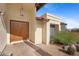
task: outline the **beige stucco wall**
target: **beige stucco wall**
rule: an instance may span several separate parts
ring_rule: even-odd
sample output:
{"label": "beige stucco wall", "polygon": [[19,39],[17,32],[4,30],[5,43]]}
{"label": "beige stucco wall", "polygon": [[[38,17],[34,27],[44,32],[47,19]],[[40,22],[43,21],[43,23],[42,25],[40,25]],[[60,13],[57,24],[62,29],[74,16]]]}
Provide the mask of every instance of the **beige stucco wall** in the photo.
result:
{"label": "beige stucco wall", "polygon": [[[6,5],[7,9],[7,14],[6,12],[7,16],[7,31],[8,29],[7,33],[8,31],[7,35],[7,39],[9,41],[7,41],[9,45],[10,43],[10,20],[14,20],[21,21],[29,22],[29,40],[31,40],[34,44],[35,40],[35,19],[36,21],[35,16],[35,11],[36,13],[35,8],[35,4],[30,3],[28,4],[29,3],[25,4],[18,4],[14,3],[16,4],[12,3],[14,4],[8,4]],[[22,6],[23,8],[23,15],[25,16],[21,16],[20,14],[20,10]]]}
{"label": "beige stucco wall", "polygon": [[42,35],[43,35],[42,39],[43,37],[42,41],[45,45],[46,43],[46,36],[47,38],[46,33],[47,33],[46,30],[47,32],[46,27],[46,23],[43,23],[43,30]]}
{"label": "beige stucco wall", "polygon": [[[10,44],[10,20],[14,20],[21,21],[29,22],[29,38],[28,39],[34,43],[37,44],[41,44],[42,43],[43,35],[42,36],[43,32],[43,28],[42,30],[43,26],[43,23],[36,20],[35,15],[36,11],[35,4],[29,3],[31,4],[18,4],[14,3],[16,4],[12,3],[14,4],[6,4],[5,7],[6,7],[5,14],[4,19],[5,17],[6,23],[5,21],[6,25],[6,32],[3,33],[6,33],[7,31],[6,37],[7,35],[6,41],[7,39],[7,44]],[[23,8],[23,15],[25,16],[21,16],[20,14],[20,10],[22,6]]]}
{"label": "beige stucco wall", "polygon": [[50,24],[54,24],[58,26],[57,30],[60,31],[61,31],[60,18],[57,16],[47,13],[41,16],[47,19],[49,19],[49,21],[44,24],[43,29],[43,41],[45,44],[49,44],[50,40]]}
{"label": "beige stucco wall", "polygon": [[4,13],[6,6],[5,8],[5,4],[0,4],[0,13],[1,11],[0,16],[0,51],[2,51],[5,47],[7,43],[7,38],[6,40],[7,36],[6,25],[6,21],[5,21],[4,16],[5,14]]}
{"label": "beige stucco wall", "polygon": [[43,32],[42,26],[42,22],[38,21],[36,21],[36,25],[35,36],[35,44],[42,44],[42,30]]}
{"label": "beige stucco wall", "polygon": [[[14,20],[21,21],[29,22],[29,40],[36,44],[41,44],[42,42],[46,44],[49,44],[50,40],[50,24],[55,24],[59,25],[59,30],[61,30],[60,21],[59,22],[59,17],[53,16],[52,18],[49,13],[48,15],[48,13],[42,16],[43,17],[48,18],[46,19],[51,19],[47,22],[43,22],[39,21],[36,20],[35,15],[36,11],[35,4],[31,3],[27,4],[29,3],[25,4],[14,4],[10,3],[12,4],[3,4],[2,7],[2,8],[0,6],[1,10],[3,8],[3,9],[5,12],[3,19],[4,17],[4,25],[6,26],[3,26],[2,20],[0,17],[0,26],[1,24],[0,35],[1,35],[0,40],[1,43],[0,43],[2,46],[2,48],[4,44],[5,45],[7,44],[5,43],[10,44],[10,20]],[[23,15],[25,16],[21,16],[20,14],[20,10],[22,6],[23,8]],[[2,39],[4,40],[1,40]]]}

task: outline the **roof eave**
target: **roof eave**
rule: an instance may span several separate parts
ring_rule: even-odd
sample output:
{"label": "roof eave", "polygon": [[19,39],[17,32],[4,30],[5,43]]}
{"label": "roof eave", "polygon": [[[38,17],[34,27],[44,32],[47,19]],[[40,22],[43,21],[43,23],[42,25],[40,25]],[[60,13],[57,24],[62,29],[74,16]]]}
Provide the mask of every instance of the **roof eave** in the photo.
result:
{"label": "roof eave", "polygon": [[37,3],[35,4],[36,8],[36,12],[37,11],[47,3]]}

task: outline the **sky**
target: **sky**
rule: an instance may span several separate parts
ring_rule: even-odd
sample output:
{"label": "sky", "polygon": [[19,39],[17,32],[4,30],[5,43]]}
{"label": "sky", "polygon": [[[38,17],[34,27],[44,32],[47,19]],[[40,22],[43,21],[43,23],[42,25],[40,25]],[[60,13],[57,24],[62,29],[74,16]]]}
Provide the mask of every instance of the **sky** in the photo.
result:
{"label": "sky", "polygon": [[40,17],[41,16],[45,13],[48,13],[61,17],[61,21],[65,23],[67,23],[67,28],[70,29],[75,28],[79,28],[79,3],[48,3],[46,4],[41,8],[37,11],[36,16]]}

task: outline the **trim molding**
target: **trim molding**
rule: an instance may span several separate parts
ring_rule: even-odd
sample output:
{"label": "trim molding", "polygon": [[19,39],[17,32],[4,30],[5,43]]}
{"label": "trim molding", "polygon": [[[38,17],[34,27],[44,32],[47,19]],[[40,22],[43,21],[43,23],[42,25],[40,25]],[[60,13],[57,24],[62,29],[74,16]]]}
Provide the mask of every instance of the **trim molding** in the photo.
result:
{"label": "trim molding", "polygon": [[25,41],[29,41],[27,40],[21,40],[19,41],[15,41],[10,43],[11,45],[14,44],[20,43]]}

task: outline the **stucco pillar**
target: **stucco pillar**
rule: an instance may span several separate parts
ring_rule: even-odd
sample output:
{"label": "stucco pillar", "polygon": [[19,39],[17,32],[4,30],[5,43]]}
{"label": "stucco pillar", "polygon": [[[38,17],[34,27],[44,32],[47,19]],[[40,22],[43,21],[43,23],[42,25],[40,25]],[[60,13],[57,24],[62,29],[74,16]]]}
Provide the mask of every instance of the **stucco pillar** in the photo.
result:
{"label": "stucco pillar", "polygon": [[59,22],[59,31],[61,31],[61,26]]}
{"label": "stucco pillar", "polygon": [[50,44],[50,24],[51,23],[47,22],[46,27],[46,43],[47,45]]}

